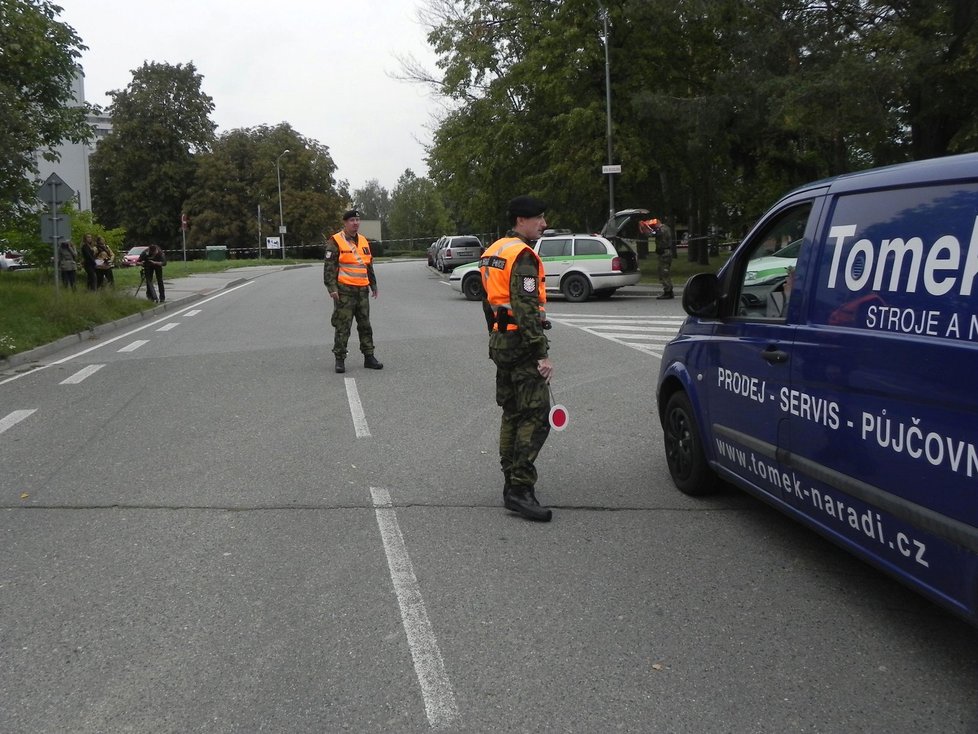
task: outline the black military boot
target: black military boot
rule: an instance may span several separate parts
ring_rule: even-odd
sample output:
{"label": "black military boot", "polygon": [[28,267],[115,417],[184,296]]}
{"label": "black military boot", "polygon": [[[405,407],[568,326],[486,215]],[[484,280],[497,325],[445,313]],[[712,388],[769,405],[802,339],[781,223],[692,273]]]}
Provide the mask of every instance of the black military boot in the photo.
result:
{"label": "black military boot", "polygon": [[549,522],[553,516],[550,509],[541,507],[534,494],[532,488],[517,486],[510,486],[507,493],[504,489],[504,506],[509,510],[517,513],[530,520],[541,522]]}
{"label": "black military boot", "polygon": [[342,358],[336,358],[335,363],[335,373],[345,373],[345,360]]}
{"label": "black military boot", "polygon": [[668,290],[663,293],[659,296],[658,296],[656,300],[664,300],[673,299],[674,297],[672,290]]}
{"label": "black military boot", "polygon": [[379,362],[373,354],[369,354],[364,356],[364,368],[379,370],[383,368],[383,364]]}

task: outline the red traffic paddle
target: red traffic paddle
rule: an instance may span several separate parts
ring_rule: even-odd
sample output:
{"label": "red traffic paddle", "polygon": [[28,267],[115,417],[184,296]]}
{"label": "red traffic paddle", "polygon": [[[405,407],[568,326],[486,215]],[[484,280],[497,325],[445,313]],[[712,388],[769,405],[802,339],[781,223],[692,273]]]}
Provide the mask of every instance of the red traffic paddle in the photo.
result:
{"label": "red traffic paddle", "polygon": [[556,431],[563,431],[567,426],[569,419],[569,415],[567,410],[563,405],[556,403],[551,387],[550,391],[551,399],[553,404],[549,413],[549,422],[552,429]]}

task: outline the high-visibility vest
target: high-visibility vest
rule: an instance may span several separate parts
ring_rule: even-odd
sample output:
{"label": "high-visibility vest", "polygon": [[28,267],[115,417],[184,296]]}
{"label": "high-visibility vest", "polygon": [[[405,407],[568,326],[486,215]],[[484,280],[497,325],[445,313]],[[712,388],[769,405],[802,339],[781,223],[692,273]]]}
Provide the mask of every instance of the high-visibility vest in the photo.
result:
{"label": "high-visibility vest", "polygon": [[502,238],[488,247],[480,259],[480,269],[487,300],[493,312],[498,318],[492,329],[498,331],[499,308],[505,308],[507,331],[514,331],[518,329],[510,301],[510,283],[513,267],[518,257],[525,251],[531,252],[536,261],[538,273],[536,288],[538,296],[541,319],[545,318],[545,307],[546,299],[544,266],[537,253],[522,240],[518,238]]}
{"label": "high-visibility vest", "polygon": [[372,261],[368,240],[360,234],[357,235],[357,245],[355,249],[346,239],[345,234],[341,231],[333,235],[332,238],[339,248],[338,267],[338,275],[337,279],[340,284],[351,286],[369,286],[368,267]]}

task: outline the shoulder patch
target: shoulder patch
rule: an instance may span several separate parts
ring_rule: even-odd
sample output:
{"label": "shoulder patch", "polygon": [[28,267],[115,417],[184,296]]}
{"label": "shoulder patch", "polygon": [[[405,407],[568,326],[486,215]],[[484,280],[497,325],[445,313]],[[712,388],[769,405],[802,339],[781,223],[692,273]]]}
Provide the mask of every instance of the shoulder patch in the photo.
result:
{"label": "shoulder patch", "polygon": [[325,253],[325,259],[328,260],[332,258],[332,250],[327,249]]}
{"label": "shoulder patch", "polygon": [[531,294],[537,292],[537,277],[523,277],[522,282],[522,289],[524,293]]}

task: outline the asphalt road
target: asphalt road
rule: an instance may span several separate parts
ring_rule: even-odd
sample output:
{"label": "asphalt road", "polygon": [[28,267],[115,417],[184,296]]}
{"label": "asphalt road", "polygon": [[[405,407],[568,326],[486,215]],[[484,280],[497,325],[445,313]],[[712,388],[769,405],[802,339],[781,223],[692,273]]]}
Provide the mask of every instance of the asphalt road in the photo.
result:
{"label": "asphalt road", "polygon": [[380,298],[372,302],[375,337],[384,371],[363,370],[353,335],[347,374],[333,374],[328,304],[318,268],[266,269],[249,279],[47,355],[37,370],[0,373],[0,732],[660,732],[978,732],[978,631],[763,505],[733,490],[707,500],[688,499],[673,488],[665,468],[653,394],[661,342],[679,326],[681,306],[640,294],[584,304],[551,301],[554,395],[571,413],[567,431],[552,434],[539,461],[541,499],[556,509],[552,524],[534,525],[504,511],[495,448],[499,417],[480,306],[466,301],[421,262],[379,264]]}

